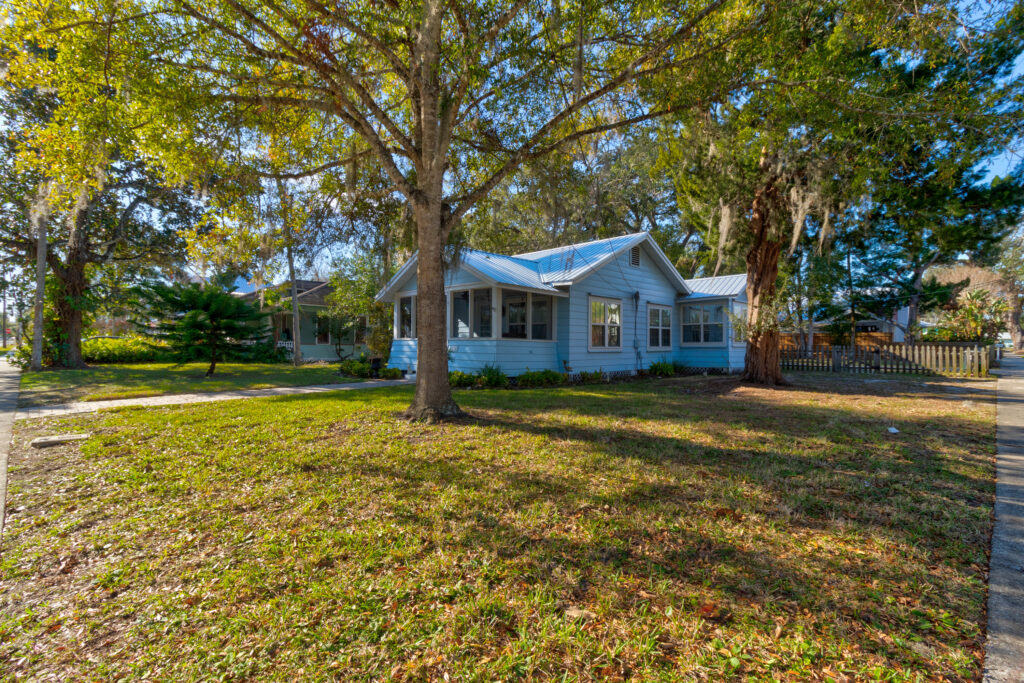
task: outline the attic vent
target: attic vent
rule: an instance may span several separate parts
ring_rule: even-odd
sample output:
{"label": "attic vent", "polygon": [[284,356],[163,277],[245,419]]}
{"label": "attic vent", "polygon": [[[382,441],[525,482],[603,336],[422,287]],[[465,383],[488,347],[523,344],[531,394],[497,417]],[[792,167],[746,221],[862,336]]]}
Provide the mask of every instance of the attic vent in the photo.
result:
{"label": "attic vent", "polygon": [[630,265],[634,267],[640,267],[640,246],[633,246],[630,252]]}

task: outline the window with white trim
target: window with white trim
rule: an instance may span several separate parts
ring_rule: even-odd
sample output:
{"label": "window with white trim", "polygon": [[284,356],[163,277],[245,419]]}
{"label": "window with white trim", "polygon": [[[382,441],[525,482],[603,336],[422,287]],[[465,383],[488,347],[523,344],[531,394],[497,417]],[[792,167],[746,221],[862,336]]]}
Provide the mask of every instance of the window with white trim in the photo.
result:
{"label": "window with white trim", "polygon": [[621,300],[590,297],[590,320],[590,348],[621,348],[621,313],[622,307]]}
{"label": "window with white trim", "polygon": [[399,298],[398,307],[398,326],[396,332],[396,338],[403,339],[411,339],[415,337],[415,296],[407,296]]}
{"label": "window with white trim", "polygon": [[725,303],[715,303],[714,304],[686,305],[682,306],[682,344],[720,344],[724,342],[725,313]]}
{"label": "window with white trim", "polygon": [[671,348],[671,307],[652,304],[648,304],[648,346],[653,349],[660,348]]}

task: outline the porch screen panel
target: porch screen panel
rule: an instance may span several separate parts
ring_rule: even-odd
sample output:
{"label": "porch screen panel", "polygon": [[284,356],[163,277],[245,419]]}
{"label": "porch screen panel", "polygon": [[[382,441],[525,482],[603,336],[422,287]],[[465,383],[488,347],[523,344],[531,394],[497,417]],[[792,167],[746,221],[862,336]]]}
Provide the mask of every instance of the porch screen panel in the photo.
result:
{"label": "porch screen panel", "polygon": [[502,290],[502,338],[508,338],[527,339],[527,293],[507,290]]}
{"label": "porch screen panel", "polygon": [[553,338],[552,331],[552,314],[553,304],[551,296],[545,295],[533,294],[531,298],[531,338],[535,340],[550,340]]}
{"label": "porch screen panel", "polygon": [[413,297],[402,297],[399,301],[399,338],[409,339],[414,337],[413,320],[413,316],[414,306]]}
{"label": "porch screen panel", "polygon": [[468,338],[470,334],[470,290],[452,292],[451,297],[451,322],[450,337],[457,338]]}
{"label": "porch screen panel", "polygon": [[492,329],[492,296],[491,289],[485,288],[483,289],[472,290],[473,323],[473,337],[489,338],[493,336]]}

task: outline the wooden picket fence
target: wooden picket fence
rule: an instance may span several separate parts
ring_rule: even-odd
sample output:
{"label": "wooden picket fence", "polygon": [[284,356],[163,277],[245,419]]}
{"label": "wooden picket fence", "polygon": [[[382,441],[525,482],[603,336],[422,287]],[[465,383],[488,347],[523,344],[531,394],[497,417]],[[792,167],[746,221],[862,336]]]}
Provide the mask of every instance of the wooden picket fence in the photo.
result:
{"label": "wooden picket fence", "polygon": [[888,373],[935,374],[959,377],[986,377],[996,358],[995,349],[991,346],[954,343],[920,343],[916,344],[889,344],[867,347],[835,346],[810,350],[780,349],[782,369],[855,373]]}

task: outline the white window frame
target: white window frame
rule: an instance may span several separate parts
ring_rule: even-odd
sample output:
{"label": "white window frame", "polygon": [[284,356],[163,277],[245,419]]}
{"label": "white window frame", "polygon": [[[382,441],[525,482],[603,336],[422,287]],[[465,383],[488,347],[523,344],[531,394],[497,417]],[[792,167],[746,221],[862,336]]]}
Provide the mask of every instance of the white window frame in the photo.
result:
{"label": "white window frame", "polygon": [[[449,289],[447,296],[447,338],[451,341],[462,342],[476,340],[493,340],[495,336],[494,321],[495,315],[494,288],[480,285],[468,285]],[[475,294],[475,290],[488,290],[491,294],[491,334],[487,336],[478,336],[474,335],[476,319]],[[469,291],[469,327],[470,335],[466,337],[459,337],[453,336],[453,307],[452,302],[454,294]]]}
{"label": "white window frame", "polygon": [[[394,309],[394,339],[399,340],[412,340],[416,339],[417,327],[417,303],[418,296],[413,293],[400,293],[395,300]],[[400,336],[401,328],[401,300],[405,298],[411,298],[411,319],[410,330],[411,336],[407,337]]]}
{"label": "white window frame", "polygon": [[[590,295],[588,299],[587,312],[586,310],[588,350],[592,352],[622,352],[623,348],[624,320],[624,311],[622,299]],[[619,331],[619,345],[613,347],[607,345],[608,339],[608,330],[612,325],[606,322],[602,323],[593,323],[592,316],[593,303],[596,301],[608,304],[618,304],[620,313]],[[604,346],[593,346],[592,330],[593,326],[598,324],[602,325],[604,329]],[[605,314],[605,319],[607,322],[607,308]]]}
{"label": "white window frame", "polygon": [[[748,305],[743,302],[732,301],[731,306],[733,316],[746,318],[746,316]],[[745,346],[747,343],[747,339],[738,339],[736,335],[736,328],[731,319],[730,321],[729,328],[729,335],[733,346]],[[742,310],[742,315],[739,311]]]}
{"label": "white window frame", "polygon": [[[528,290],[511,287],[497,287],[491,301],[497,301],[496,312],[492,318],[492,331],[496,322],[497,330],[494,338],[501,341],[554,343],[557,339],[557,305],[558,297],[548,294],[536,293],[539,296],[548,296],[551,301],[551,339],[533,339],[533,301],[534,293]],[[503,314],[501,302],[503,291],[526,293],[526,326],[527,336],[523,338],[506,337],[502,336],[503,322],[502,318]]]}
{"label": "white window frame", "polygon": [[[648,302],[647,307],[647,323],[646,327],[647,337],[647,348],[652,351],[663,351],[672,349],[673,347],[671,340],[673,324],[672,319],[672,306]],[[661,338],[661,331],[668,329],[670,337],[669,344],[664,346],[660,344],[655,346],[650,344],[650,331],[653,329],[659,329],[659,343]],[[653,326],[650,323],[650,314],[652,310],[665,311],[669,312],[669,323],[667,326],[663,325]]]}
{"label": "white window frame", "polygon": [[[724,299],[713,299],[709,300],[702,300],[698,302],[680,304],[679,317],[679,346],[688,348],[705,347],[721,348],[728,345],[730,341],[730,334],[728,322],[728,316],[724,313],[730,309],[728,300]],[[686,324],[686,317],[684,309],[687,307],[692,307],[715,306],[720,304],[723,308],[723,314],[724,318],[722,322],[723,336],[722,340],[717,342],[689,342],[685,340],[685,336],[683,332],[683,328]],[[701,324],[701,338],[704,339],[705,324],[702,319]]]}

